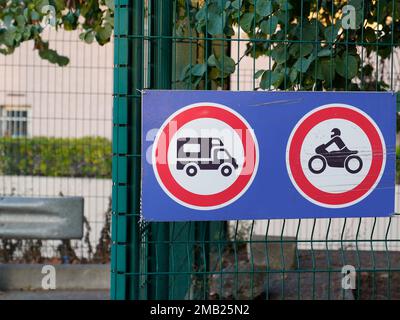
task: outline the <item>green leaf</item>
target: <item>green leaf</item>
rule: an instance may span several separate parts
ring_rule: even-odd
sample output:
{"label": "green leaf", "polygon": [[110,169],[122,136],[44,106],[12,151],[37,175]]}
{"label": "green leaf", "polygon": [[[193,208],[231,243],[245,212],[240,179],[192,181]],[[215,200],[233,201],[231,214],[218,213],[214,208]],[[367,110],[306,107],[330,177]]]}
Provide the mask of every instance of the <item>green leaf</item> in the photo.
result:
{"label": "green leaf", "polygon": [[326,59],[322,59],[315,63],[316,65],[316,75],[317,79],[322,80],[323,80],[330,86],[335,76],[335,64],[333,59],[328,59],[324,58]]}
{"label": "green leaf", "polygon": [[197,21],[202,21],[206,19],[206,15],[207,13],[205,5],[204,7],[203,7],[196,13],[195,17]]}
{"label": "green leaf", "polygon": [[279,5],[281,10],[284,11],[290,10],[294,8],[293,7],[290,3],[289,0],[276,0],[276,1]]}
{"label": "green leaf", "polygon": [[30,40],[33,32],[32,32],[31,28],[25,28],[24,33],[23,31],[23,35],[24,41]]}
{"label": "green leaf", "polygon": [[190,70],[192,67],[192,65],[190,64],[188,64],[182,69],[181,74],[179,80],[181,82],[183,82],[190,74]]}
{"label": "green leaf", "polygon": [[252,30],[253,26],[253,22],[254,14],[252,13],[244,13],[240,18],[239,22],[242,29],[247,33],[248,33]]}
{"label": "green leaf", "polygon": [[224,10],[228,10],[231,6],[231,1],[229,0],[227,0],[224,7]]}
{"label": "green leaf", "polygon": [[[388,12],[391,12],[391,8],[392,4],[390,3],[385,3],[387,2],[382,0],[378,2],[378,8],[376,9],[378,17],[377,16],[377,21],[380,22],[384,22],[385,18],[391,13]],[[379,11],[379,16],[378,14]]]}
{"label": "green leaf", "polygon": [[237,10],[238,10],[242,7],[243,1],[244,0],[236,0],[232,2],[232,7]]}
{"label": "green leaf", "polygon": [[202,77],[207,70],[207,65],[205,64],[195,64],[197,65],[193,66],[192,71],[191,71],[193,76]]}
{"label": "green leaf", "polygon": [[5,15],[2,19],[5,26],[8,28],[10,27],[14,19],[15,18],[11,15]]}
{"label": "green leaf", "polygon": [[315,57],[312,55],[307,58],[299,58],[294,65],[294,68],[298,71],[302,73],[306,73],[309,68],[312,62],[314,61]]}
{"label": "green leaf", "polygon": [[279,45],[272,49],[270,56],[271,54],[271,56],[277,64],[281,64],[285,62],[289,59],[290,56],[289,55],[286,51],[286,47],[283,45]]}
{"label": "green leaf", "polygon": [[271,34],[275,33],[278,23],[278,19],[276,16],[272,16],[267,20],[262,21],[261,25],[260,26],[261,29],[264,34]]}
{"label": "green leaf", "polygon": [[311,44],[309,44],[293,43],[289,48],[289,55],[290,53],[293,57],[298,58],[301,56],[304,57],[308,55],[313,52],[314,48],[315,47]]}
{"label": "green leaf", "polygon": [[284,75],[281,73],[277,73],[276,71],[268,70],[263,73],[260,83],[260,88],[265,89],[263,90],[271,88],[271,86],[274,86],[276,89],[281,84],[284,78]]}
{"label": "green leaf", "polygon": [[224,31],[224,27],[226,23],[226,15],[224,11],[222,14],[217,14],[213,12],[209,12],[208,16],[207,29],[209,34],[214,35],[218,35],[223,34]]}
{"label": "green leaf", "polygon": [[115,5],[114,0],[105,0],[105,3],[107,7],[113,10],[115,9]]}
{"label": "green leaf", "polygon": [[208,58],[208,65],[212,67],[215,67],[220,71],[226,75],[234,73],[234,72],[236,68],[235,61],[230,57],[226,55],[223,55],[223,56],[219,58],[214,54]]}
{"label": "green leaf", "polygon": [[359,67],[357,58],[355,56],[348,54],[344,53],[342,57],[338,56],[335,59],[336,68],[336,72],[341,76],[347,79],[351,79],[357,76]]}
{"label": "green leaf", "polygon": [[1,42],[3,43],[7,46],[9,47],[13,47],[15,42],[15,31],[13,30],[7,30],[2,33],[1,32],[0,39],[0,44]]}
{"label": "green leaf", "polygon": [[23,26],[24,28],[26,24],[26,20],[24,16],[25,15],[18,15],[15,19],[18,26],[23,28]]}
{"label": "green leaf", "polygon": [[275,15],[278,19],[279,22],[284,25],[288,25],[290,21],[291,15],[287,14],[287,12],[283,11],[278,11]]}
{"label": "green leaf", "polygon": [[220,71],[215,67],[213,67],[208,74],[209,79],[213,80],[217,80],[222,77],[223,77]]}
{"label": "green leaf", "polygon": [[95,35],[97,42],[101,45],[108,43],[111,37],[113,29],[111,25],[107,24],[105,24],[104,27],[99,27],[95,29],[96,34]]}
{"label": "green leaf", "polygon": [[263,70],[259,70],[255,73],[254,78],[254,79],[258,79],[261,75],[262,76],[265,71],[266,70],[261,69]]}
{"label": "green leaf", "polygon": [[324,36],[326,40],[330,42],[335,41],[337,36],[340,29],[340,23],[336,23],[335,25],[331,25],[326,27],[324,30]]}
{"label": "green leaf", "polygon": [[31,20],[34,21],[38,21],[40,20],[40,16],[39,13],[34,10],[32,10],[30,16]]}
{"label": "green leaf", "polygon": [[41,58],[49,61],[50,63],[57,64],[60,66],[66,66],[69,62],[69,58],[64,56],[59,55],[55,50],[49,49],[43,49],[39,51],[39,54]]}
{"label": "green leaf", "polygon": [[15,41],[18,43],[20,43],[22,39],[22,34],[20,33],[16,33],[15,36]]}
{"label": "green leaf", "polygon": [[299,40],[310,41],[315,41],[319,40],[318,30],[319,32],[319,30],[317,26],[308,22],[304,22],[302,26],[299,24],[296,31],[296,36]]}
{"label": "green leaf", "polygon": [[376,32],[373,28],[369,27],[367,27],[364,32],[364,38],[367,42],[374,43],[377,41],[377,37]]}
{"label": "green leaf", "polygon": [[298,75],[298,71],[294,68],[292,68],[289,75],[290,80],[293,84],[296,80]]}
{"label": "green leaf", "polygon": [[212,67],[216,67],[218,63],[216,56],[213,53],[208,59],[208,65]]}
{"label": "green leaf", "polygon": [[230,74],[234,73],[235,69],[235,64],[234,60],[231,57],[225,56],[224,55],[224,59],[220,59],[220,63],[221,69],[224,73]]}
{"label": "green leaf", "polygon": [[225,26],[224,30],[224,34],[228,37],[231,37],[235,35],[235,30],[230,26]]}
{"label": "green leaf", "polygon": [[66,5],[65,7],[65,0],[55,0],[54,3],[56,7],[57,11],[61,11],[65,9]]}
{"label": "green leaf", "polygon": [[68,65],[70,60],[69,59],[68,57],[64,56],[62,56],[58,55],[56,59],[56,63],[60,66],[62,67]]}
{"label": "green leaf", "polygon": [[333,51],[329,48],[324,48],[318,52],[318,57],[324,57],[331,56],[332,52]]}
{"label": "green leaf", "polygon": [[35,7],[38,12],[42,12],[42,8],[49,5],[49,1],[47,0],[38,0],[33,2],[35,2]]}
{"label": "green leaf", "polygon": [[89,44],[93,43],[93,42],[95,38],[93,31],[94,30],[89,30],[85,32],[82,32],[79,36],[80,39]]}
{"label": "green leaf", "polygon": [[272,12],[272,4],[271,0],[258,0],[256,6],[256,13],[262,17],[264,17],[270,15]]}
{"label": "green leaf", "polygon": [[357,12],[357,10],[361,10],[363,6],[363,0],[348,0],[348,4],[354,6],[356,10]]}
{"label": "green leaf", "polygon": [[57,57],[58,55],[56,51],[54,50],[49,49],[49,44],[47,41],[43,41],[40,37],[37,39],[35,39],[35,49],[36,47],[39,51],[39,56],[43,59],[47,60],[52,63],[56,63],[57,61]]}

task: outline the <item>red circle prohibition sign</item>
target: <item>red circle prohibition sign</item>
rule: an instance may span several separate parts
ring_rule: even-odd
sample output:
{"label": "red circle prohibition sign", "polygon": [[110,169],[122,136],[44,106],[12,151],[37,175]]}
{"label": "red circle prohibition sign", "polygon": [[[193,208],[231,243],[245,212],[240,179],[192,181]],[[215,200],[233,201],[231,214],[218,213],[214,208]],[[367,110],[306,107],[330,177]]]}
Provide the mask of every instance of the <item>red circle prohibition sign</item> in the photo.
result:
{"label": "red circle prohibition sign", "polygon": [[[234,201],[244,193],[252,182],[258,166],[258,145],[251,129],[244,119],[234,111],[224,106],[211,103],[202,103],[188,106],[179,110],[175,113],[166,121],[156,137],[155,148],[153,155],[153,167],[158,181],[168,195],[184,205],[193,208],[207,210],[222,207]],[[219,120],[230,126],[239,136],[243,144],[244,156],[244,163],[241,172],[233,183],[224,190],[215,194],[205,195],[193,193],[181,186],[176,180],[172,174],[167,160],[170,143],[175,134],[186,124],[194,120],[203,118],[209,118]]]}
{"label": "red circle prohibition sign", "polygon": [[[361,200],[371,192],[379,181],[384,169],[385,159],[385,146],[382,135],[377,126],[369,117],[360,110],[353,107],[337,104],[318,108],[302,119],[293,131],[291,138],[288,143],[288,155],[287,164],[290,177],[296,188],[313,202],[329,207],[344,207],[355,203]],[[301,163],[301,150],[304,140],[311,129],[321,122],[331,119],[343,119],[354,123],[361,128],[368,138],[371,145],[372,153],[372,159],[370,168],[364,179],[356,186],[352,189],[341,193],[332,193],[323,191],[316,187],[308,180],[303,171]]]}

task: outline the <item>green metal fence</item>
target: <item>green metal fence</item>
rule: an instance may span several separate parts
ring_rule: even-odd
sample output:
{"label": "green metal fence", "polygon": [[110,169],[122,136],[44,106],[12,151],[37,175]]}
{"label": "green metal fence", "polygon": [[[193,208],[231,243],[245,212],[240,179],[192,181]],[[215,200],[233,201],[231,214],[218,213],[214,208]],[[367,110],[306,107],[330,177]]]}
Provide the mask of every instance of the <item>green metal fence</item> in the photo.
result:
{"label": "green metal fence", "polygon": [[[0,263],[41,263],[45,264],[106,263],[110,261],[110,230],[111,165],[112,109],[113,43],[100,47],[96,44],[90,46],[80,40],[78,31],[55,30],[49,27],[42,34],[44,41],[49,41],[51,48],[70,59],[69,64],[61,68],[42,59],[33,48],[33,41],[24,42],[10,55],[0,54],[0,197],[45,197],[78,196],[84,197],[84,237],[79,240],[10,239],[0,234]],[[0,4],[1,13],[7,12],[10,2]],[[4,32],[3,20],[1,22],[0,33]],[[0,215],[4,217],[4,211]]]}
{"label": "green metal fence", "polygon": [[[170,0],[120,0],[116,2],[115,27],[113,158],[112,253],[112,283],[111,294],[113,299],[377,299],[400,298],[400,240],[398,215],[388,218],[329,219],[164,223],[146,223],[140,217],[141,173],[141,90],[145,88],[157,89],[228,90],[399,90],[399,24],[400,0],[363,1],[359,0],[338,1],[296,0]],[[351,290],[344,290],[342,284],[344,274],[353,265],[357,281]]]}

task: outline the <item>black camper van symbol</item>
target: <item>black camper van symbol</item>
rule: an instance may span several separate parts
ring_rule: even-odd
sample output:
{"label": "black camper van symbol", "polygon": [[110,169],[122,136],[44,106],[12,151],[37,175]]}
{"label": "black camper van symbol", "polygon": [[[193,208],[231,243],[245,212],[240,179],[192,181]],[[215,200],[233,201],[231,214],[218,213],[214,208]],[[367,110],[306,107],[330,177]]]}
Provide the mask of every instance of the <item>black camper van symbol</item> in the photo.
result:
{"label": "black camper van symbol", "polygon": [[[325,170],[327,165],[331,167],[345,168],[349,173],[354,174],[360,172],[363,166],[363,162],[361,158],[355,154],[359,152],[355,150],[349,150],[341,138],[341,131],[337,128],[331,129],[331,139],[328,143],[320,145],[315,149],[316,155],[312,156],[308,162],[308,166],[310,171],[315,174],[320,174]],[[339,150],[332,151],[328,152],[327,148],[332,145],[336,145]],[[318,166],[317,164],[321,164]]]}
{"label": "black camper van symbol", "polygon": [[219,170],[223,176],[227,177],[231,175],[233,171],[239,167],[235,158],[231,156],[224,146],[223,142],[218,138],[209,137],[205,138],[191,137],[179,138],[177,141],[177,170],[185,170],[186,174],[191,177],[195,176],[199,170]]}

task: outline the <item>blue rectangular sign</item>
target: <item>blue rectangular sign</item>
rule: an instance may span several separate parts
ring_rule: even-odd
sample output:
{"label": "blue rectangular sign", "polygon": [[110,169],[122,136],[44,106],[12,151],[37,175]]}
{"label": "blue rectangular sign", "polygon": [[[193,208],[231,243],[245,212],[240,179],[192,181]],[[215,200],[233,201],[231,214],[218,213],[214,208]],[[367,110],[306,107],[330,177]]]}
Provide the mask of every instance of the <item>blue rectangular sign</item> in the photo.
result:
{"label": "blue rectangular sign", "polygon": [[393,93],[377,92],[243,92],[221,91],[149,91],[143,92],[142,147],[142,216],[149,221],[175,221],[300,218],[361,217],[389,216],[394,213],[395,195],[395,163],[396,97]]}

